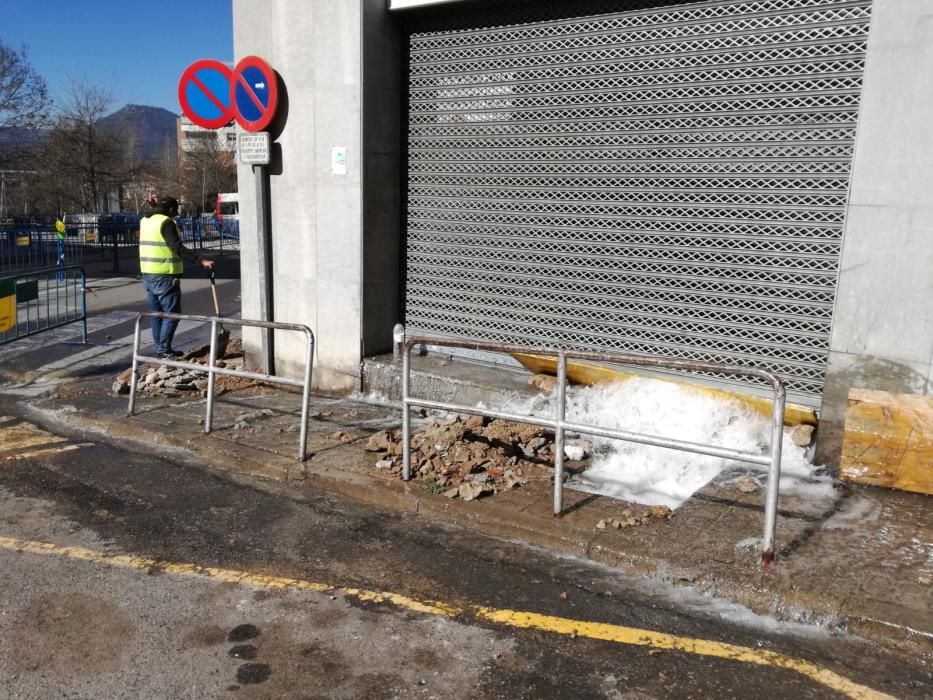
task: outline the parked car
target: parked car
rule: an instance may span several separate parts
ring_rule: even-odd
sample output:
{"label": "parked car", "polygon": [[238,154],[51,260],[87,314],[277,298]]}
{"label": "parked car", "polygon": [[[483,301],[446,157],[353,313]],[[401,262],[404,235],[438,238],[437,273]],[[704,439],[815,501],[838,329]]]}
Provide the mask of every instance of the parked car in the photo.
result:
{"label": "parked car", "polygon": [[99,242],[104,245],[112,244],[115,242],[119,245],[125,245],[134,244],[139,239],[139,223],[141,218],[140,214],[126,213],[112,213],[101,215],[98,219],[97,225]]}

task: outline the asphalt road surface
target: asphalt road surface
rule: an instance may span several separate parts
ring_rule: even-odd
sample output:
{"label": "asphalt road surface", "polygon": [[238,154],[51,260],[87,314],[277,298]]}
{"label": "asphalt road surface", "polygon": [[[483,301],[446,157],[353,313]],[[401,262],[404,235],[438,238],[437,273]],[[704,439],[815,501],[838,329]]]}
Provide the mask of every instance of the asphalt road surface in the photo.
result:
{"label": "asphalt road surface", "polygon": [[172,460],[171,455],[135,454],[79,435],[56,436],[17,416],[18,407],[8,401],[0,410],[0,538],[0,698],[555,698],[750,698],[911,697],[928,697],[931,677],[923,662],[845,635],[760,618],[731,605],[620,575],[612,570],[456,530],[318,495],[305,486],[219,474]]}

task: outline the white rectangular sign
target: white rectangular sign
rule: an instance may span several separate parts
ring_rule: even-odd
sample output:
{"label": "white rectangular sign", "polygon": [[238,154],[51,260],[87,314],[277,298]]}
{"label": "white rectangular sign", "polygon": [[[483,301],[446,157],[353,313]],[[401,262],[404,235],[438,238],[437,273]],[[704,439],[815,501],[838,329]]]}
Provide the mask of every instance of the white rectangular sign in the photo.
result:
{"label": "white rectangular sign", "polygon": [[339,175],[347,175],[347,151],[346,146],[334,146],[332,149],[331,166],[332,174]]}
{"label": "white rectangular sign", "polygon": [[271,143],[270,133],[266,132],[260,132],[256,133],[237,133],[237,148],[239,161],[244,164],[251,164],[268,165],[270,161]]}

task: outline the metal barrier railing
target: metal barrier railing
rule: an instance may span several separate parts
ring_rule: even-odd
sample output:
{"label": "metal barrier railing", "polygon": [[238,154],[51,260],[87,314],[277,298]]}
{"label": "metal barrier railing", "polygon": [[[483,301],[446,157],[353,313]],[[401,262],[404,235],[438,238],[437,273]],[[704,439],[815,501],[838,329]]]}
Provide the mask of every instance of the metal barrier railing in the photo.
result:
{"label": "metal barrier railing", "polygon": [[[250,379],[262,382],[302,387],[302,403],[299,442],[299,462],[307,460],[307,428],[314,343],[314,336],[310,328],[301,324],[286,323],[158,312],[143,312],[138,315],[135,323],[131,381],[128,411],[129,416],[134,414],[139,362],[208,373],[207,399],[204,433],[210,433],[212,428],[215,374]],[[303,381],[254,372],[217,367],[217,328],[219,324],[244,327],[254,327],[301,332],[306,336],[306,360]],[[208,365],[151,357],[140,355],[141,321],[143,317],[185,321],[194,321],[211,324],[211,339]]]}
{"label": "metal barrier railing", "polygon": [[[0,224],[0,272],[9,272],[47,267],[51,267],[61,261],[66,264],[80,264],[98,260],[113,260],[113,272],[120,272],[120,259],[134,260],[138,255],[140,216],[132,214],[115,214],[111,215],[87,215],[87,221],[65,221],[63,233],[59,234],[52,223]],[[239,221],[231,216],[218,219],[176,218],[182,242],[189,248],[216,252],[239,251]]]}
{"label": "metal barrier railing", "polygon": [[0,345],[75,323],[81,323],[82,343],[87,343],[86,276],[82,267],[75,265],[65,265],[4,276],[0,277],[0,317],[4,318],[3,327],[7,330],[0,330]]}
{"label": "metal barrier railing", "polygon": [[[407,337],[402,348],[402,412],[403,480],[411,479],[410,406],[499,418],[553,429],[555,433],[554,484],[554,514],[559,517],[563,510],[564,435],[566,431],[645,444],[769,466],[765,503],[764,530],[762,540],[762,564],[767,565],[774,560],[777,506],[780,476],[785,390],[781,381],[775,374],[763,369],[713,363],[705,363],[666,358],[601,352],[591,352],[491,343],[458,341],[427,337]],[[566,366],[568,358],[633,365],[652,368],[681,370],[691,372],[711,372],[764,379],[770,384],[774,394],[770,451],[767,455],[616,429],[571,422],[565,419],[567,377]],[[463,405],[410,397],[411,350],[416,344],[504,353],[523,353],[557,357],[557,399],[556,416],[552,419],[535,416],[513,414]]]}
{"label": "metal barrier railing", "polygon": [[0,271],[11,271],[50,267],[61,262],[65,264],[81,264],[97,259],[104,260],[112,258],[115,272],[119,270],[119,259],[124,258],[135,258],[138,254],[138,218],[127,216],[117,219],[102,216],[97,221],[65,222],[65,229],[60,235],[53,224],[13,224],[0,226]]}
{"label": "metal barrier railing", "polygon": [[212,218],[189,217],[176,219],[182,241],[187,247],[198,250],[210,249],[222,255],[226,249],[231,251],[239,250],[239,220],[232,217]]}

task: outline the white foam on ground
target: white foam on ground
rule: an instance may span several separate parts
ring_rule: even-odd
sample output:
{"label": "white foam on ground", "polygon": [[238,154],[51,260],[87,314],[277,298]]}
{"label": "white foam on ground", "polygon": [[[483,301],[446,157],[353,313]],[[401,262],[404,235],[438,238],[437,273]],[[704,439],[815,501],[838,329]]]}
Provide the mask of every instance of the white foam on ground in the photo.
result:
{"label": "white foam on ground", "polygon": [[400,401],[393,401],[383,392],[374,389],[367,393],[357,390],[353,391],[348,397],[349,400],[363,403],[367,403],[384,406],[398,406]]}
{"label": "white foam on ground", "polygon": [[[670,382],[648,378],[634,378],[629,381],[568,389],[566,419],[573,422],[658,436],[767,455],[771,428],[770,419],[748,409],[737,402],[717,397]],[[647,505],[666,505],[672,509],[678,507],[695,492],[727,468],[747,467],[763,485],[767,478],[767,467],[692,453],[629,442],[584,436],[595,448],[592,465],[583,475],[568,482],[585,490]],[[782,444],[782,465],[781,492],[795,492],[807,498],[826,497],[833,492],[830,478],[816,476],[802,449],[798,447],[785,435]],[[556,392],[503,407],[506,411],[554,417]]]}

